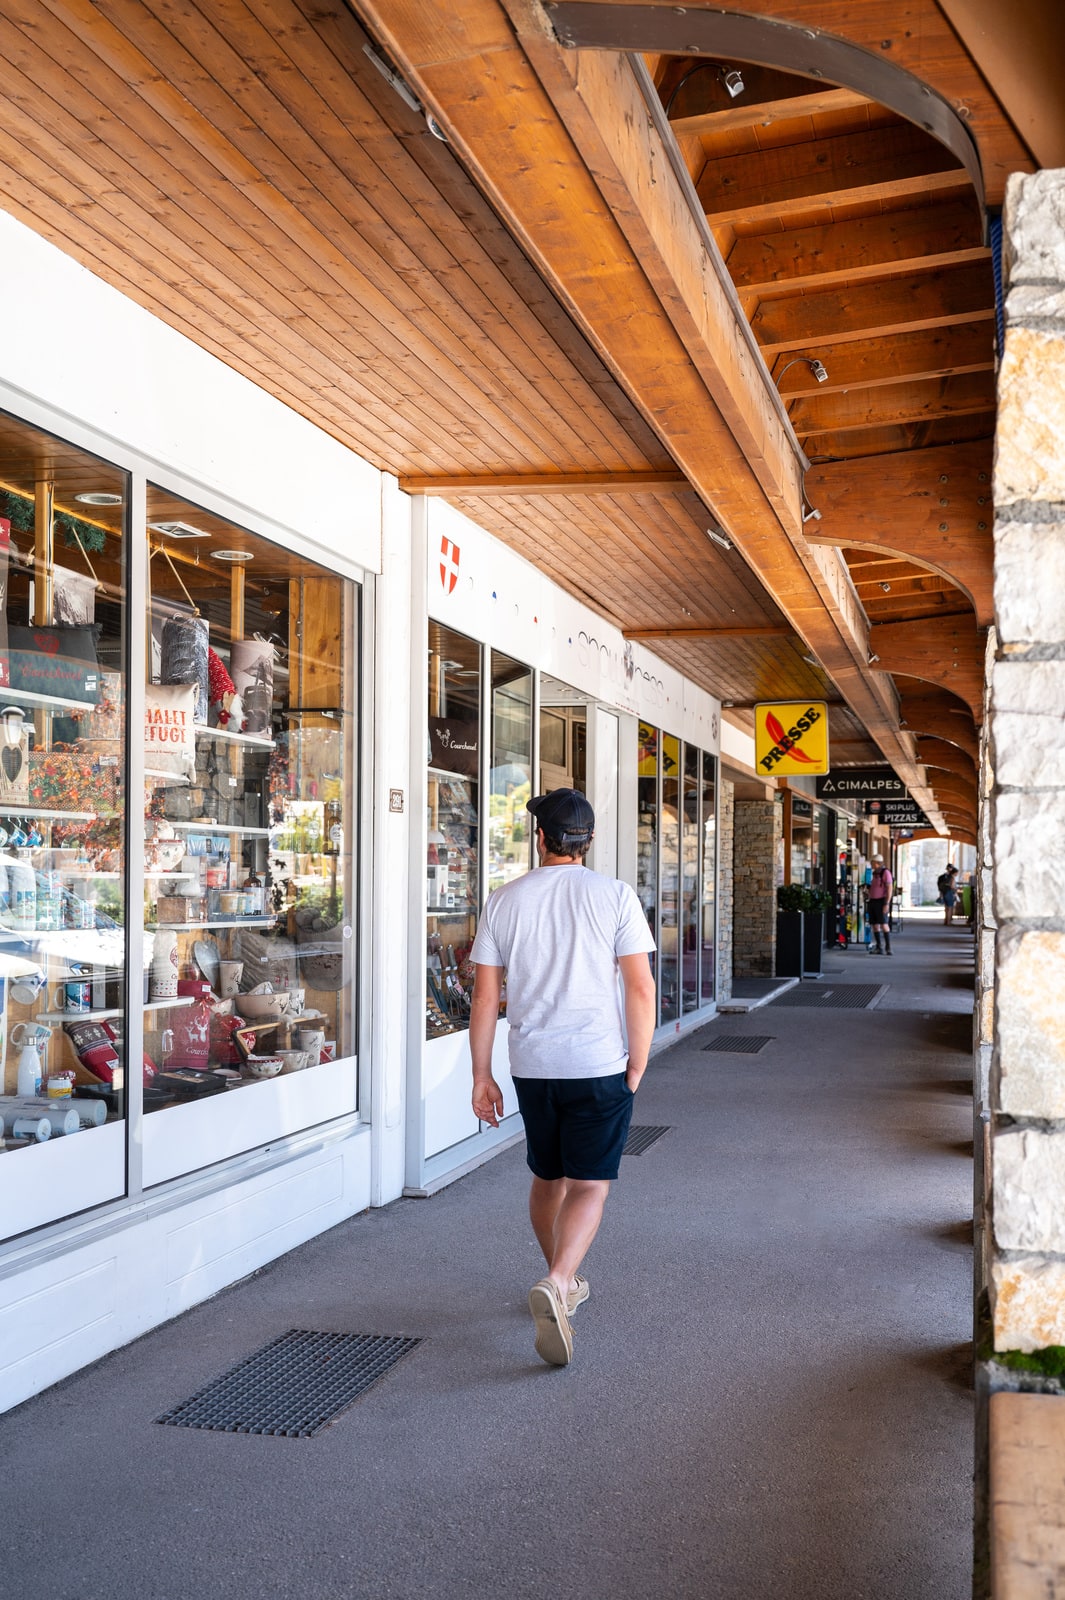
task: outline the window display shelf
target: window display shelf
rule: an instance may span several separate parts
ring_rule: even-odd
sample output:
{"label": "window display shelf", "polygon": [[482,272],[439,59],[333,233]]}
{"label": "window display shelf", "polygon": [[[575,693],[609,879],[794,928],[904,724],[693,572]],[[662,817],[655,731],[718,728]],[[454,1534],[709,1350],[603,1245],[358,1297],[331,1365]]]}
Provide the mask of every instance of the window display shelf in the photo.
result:
{"label": "window display shelf", "polygon": [[146,783],[153,788],[167,788],[190,787],[190,779],[178,774],[158,769],[144,768],[144,775]]}
{"label": "window display shelf", "polygon": [[7,687],[0,691],[6,702],[50,709],[75,710],[85,713],[95,709],[95,702],[91,700],[67,698]]}
{"label": "window display shelf", "polygon": [[268,751],[275,749],[275,743],[273,739],[255,734],[241,733],[218,727],[197,723],[194,728],[197,739],[223,742]]}
{"label": "window display shelf", "polygon": [[273,925],[277,920],[274,915],[224,920],[165,923],[145,923],[146,931],[154,932],[162,930],[170,930],[175,932],[208,929],[228,929],[246,927],[260,927]]}
{"label": "window display shelf", "polygon": [[468,901],[457,901],[454,905],[445,907],[441,906],[426,906],[427,916],[444,917],[465,915],[477,909]]}
{"label": "window display shelf", "polygon": [[232,824],[206,819],[199,819],[191,821],[173,820],[172,825],[176,831],[235,835],[243,837],[269,838],[271,833],[277,831],[266,828]]}
{"label": "window display shelf", "polygon": [[[258,1033],[282,1026],[292,1028],[316,1022],[329,1020],[326,1013],[319,1011],[306,1011],[295,1016],[283,1015],[278,1018],[267,1018],[252,1022],[246,1022],[242,1031]],[[234,998],[234,1004],[239,1015],[239,995]]]}
{"label": "window display shelf", "polygon": [[[101,1020],[116,1016],[122,1015],[124,1009],[120,1006],[86,1011],[69,1010],[42,1013],[38,1014],[35,1020],[42,1023],[59,1024],[70,1022],[87,1022]],[[194,1002],[194,996],[180,996],[179,997],[145,1002],[141,1008],[146,1012],[160,1011],[191,1006]]]}
{"label": "window display shelf", "polygon": [[21,818],[29,817],[40,819],[78,821],[92,822],[98,817],[96,812],[57,810],[38,807],[31,802],[27,803],[13,806],[0,805],[0,817]]}

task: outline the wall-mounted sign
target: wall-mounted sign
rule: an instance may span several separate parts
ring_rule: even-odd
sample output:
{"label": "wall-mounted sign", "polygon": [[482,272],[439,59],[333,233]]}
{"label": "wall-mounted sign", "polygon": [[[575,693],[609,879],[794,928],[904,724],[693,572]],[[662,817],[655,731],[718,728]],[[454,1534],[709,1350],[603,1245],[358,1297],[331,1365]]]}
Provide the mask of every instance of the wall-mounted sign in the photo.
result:
{"label": "wall-mounted sign", "polygon": [[811,776],[828,773],[829,767],[829,748],[827,706],[825,702],[792,701],[757,704],[755,710],[756,768],[766,776],[804,775]]}
{"label": "wall-mounted sign", "polygon": [[792,799],[792,818],[808,818],[812,817],[812,803],[808,800],[804,800],[793,794]]}
{"label": "wall-mounted sign", "polygon": [[834,770],[818,778],[816,784],[817,797],[827,799],[857,798],[866,799],[907,798],[906,786],[886,767],[865,769],[859,768]]}
{"label": "wall-mounted sign", "polygon": [[440,771],[474,777],[478,775],[479,726],[478,722],[436,717],[429,717],[429,766]]}

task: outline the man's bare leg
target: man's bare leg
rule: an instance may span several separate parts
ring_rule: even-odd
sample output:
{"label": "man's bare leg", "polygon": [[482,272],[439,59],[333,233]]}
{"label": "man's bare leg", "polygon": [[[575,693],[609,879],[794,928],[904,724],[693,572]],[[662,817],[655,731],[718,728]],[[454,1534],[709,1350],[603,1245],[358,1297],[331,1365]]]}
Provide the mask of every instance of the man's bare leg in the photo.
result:
{"label": "man's bare leg", "polygon": [[548,1274],[564,1298],[575,1288],[576,1274],[598,1231],[610,1185],[609,1180],[544,1180],[534,1176],[530,1193],[530,1220],[548,1266]]}

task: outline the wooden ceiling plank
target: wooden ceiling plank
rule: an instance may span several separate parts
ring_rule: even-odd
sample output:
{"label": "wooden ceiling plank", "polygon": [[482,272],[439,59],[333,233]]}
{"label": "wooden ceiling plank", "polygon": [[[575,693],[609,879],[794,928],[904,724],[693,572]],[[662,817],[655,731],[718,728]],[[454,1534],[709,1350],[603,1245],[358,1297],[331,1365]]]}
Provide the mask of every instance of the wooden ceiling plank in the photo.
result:
{"label": "wooden ceiling plank", "polygon": [[879,427],[836,434],[831,433],[811,435],[803,442],[810,461],[819,464],[840,460],[879,456],[935,447],[951,442],[962,443],[986,441],[993,438],[996,418],[993,411],[889,427]]}
{"label": "wooden ceiling plank", "polygon": [[791,408],[792,424],[799,439],[825,432],[837,433],[880,426],[987,412],[995,403],[994,373],[977,372],[955,377],[938,378],[920,382],[888,383],[882,386],[841,392],[821,398],[800,399]]}
{"label": "wooden ceiling plank", "polygon": [[971,787],[975,787],[977,780],[977,766],[971,756],[959,746],[936,736],[927,735],[917,738],[918,757],[926,767],[942,768],[953,773],[967,782]]}
{"label": "wooden ceiling plank", "polygon": [[994,288],[989,263],[979,262],[948,269],[940,269],[908,278],[893,278],[846,288],[761,302],[750,321],[765,356],[814,344],[821,346],[899,332],[953,325],[964,320],[994,319]]}
{"label": "wooden ceiling plank", "polygon": [[972,199],[901,211],[891,211],[808,228],[738,236],[726,260],[738,291],[763,296],[777,290],[824,289],[836,284],[853,284],[867,279],[989,259],[989,251],[982,245],[980,219]]}
{"label": "wooden ceiling plank", "polygon": [[708,135],[748,128],[761,130],[775,123],[861,107],[869,104],[867,97],[856,91],[835,87],[827,87],[809,92],[797,92],[791,96],[769,100],[745,99],[742,104],[734,104],[699,114],[671,118],[670,123],[676,138]]}
{"label": "wooden ceiling plank", "polygon": [[[383,225],[364,195],[326,155],[256,74],[234,70],[232,108],[216,111],[222,126],[255,141],[260,152],[273,152],[263,166],[275,180],[273,187],[262,184],[262,172],[213,132],[200,133],[205,158],[237,170],[235,183],[226,187],[227,206],[213,226],[223,240],[239,218],[256,238],[255,260],[267,272],[275,261],[300,270],[296,284],[308,298],[315,284],[320,298],[309,301],[325,326],[339,314],[362,312],[372,345],[399,363],[412,359],[426,373],[425,386],[431,389],[442,380],[475,396],[483,417],[492,416],[500,430],[500,459],[508,459],[514,446],[501,443],[520,408],[533,437],[523,447],[526,460],[537,445],[549,460],[562,449],[555,410],[549,402],[535,403],[534,392],[516,366],[501,375],[502,355],[461,302],[446,295],[411,250],[393,237],[392,251],[400,270],[388,263],[353,224],[357,220],[366,234]],[[217,55],[236,63],[241,57],[201,20],[192,33],[205,52],[214,41]],[[188,68],[187,91],[203,94],[204,72]],[[359,164],[360,153],[338,121],[349,165]],[[187,133],[194,124],[182,96],[180,128]],[[116,98],[128,117],[135,113],[129,95]],[[198,189],[180,186],[189,205],[199,198]],[[171,129],[166,148],[184,144],[176,129]],[[144,168],[152,169],[151,145],[141,156]],[[177,53],[179,43],[170,39],[168,67]],[[362,152],[361,164],[369,183],[371,164]],[[272,131],[285,144],[284,152],[267,137]],[[541,411],[539,437],[532,416]],[[478,298],[470,283],[466,298]],[[527,366],[532,361],[527,350],[521,353]],[[382,177],[377,193],[388,187]],[[481,375],[475,384],[467,374]]]}
{"label": "wooden ceiling plank", "polygon": [[851,389],[880,387],[897,382],[941,378],[994,369],[994,322],[986,320],[833,345],[829,360],[823,363],[828,374],[826,382],[819,383],[808,362],[821,358],[812,351],[800,350],[778,355],[771,370],[786,401],[800,395],[821,397]]}
{"label": "wooden ceiling plank", "polygon": [[[214,307],[211,297],[196,294],[196,287],[176,271],[168,284],[137,229],[128,229],[115,217],[103,232],[81,220],[89,208],[87,196],[52,171],[36,164],[19,142],[9,142],[0,125],[0,191],[7,196],[7,208],[21,220],[151,312],[188,335],[190,328],[208,351],[267,390],[277,394],[289,393],[304,415],[366,458],[393,459],[397,450],[409,450],[412,444],[393,431],[394,414],[385,415],[373,395],[338,366],[305,388],[303,378],[314,373],[305,348],[302,366],[279,359],[277,341],[259,323],[237,315],[233,306]],[[144,270],[127,276],[140,263]]]}
{"label": "wooden ceiling plank", "polygon": [[[316,348],[326,364],[325,371],[344,371],[367,392],[377,385],[376,406],[386,403],[410,415],[414,438],[436,439],[442,449],[455,448],[456,432],[443,426],[425,406],[420,390],[433,389],[433,378],[416,363],[410,376],[422,375],[417,403],[397,395],[394,376],[382,347],[393,341],[382,332],[381,340],[359,336],[339,319],[331,306],[308,296],[305,305],[297,305],[248,264],[228,255],[208,227],[187,219],[198,252],[205,292],[216,294],[230,307],[262,326],[264,308],[274,312],[269,331],[278,344],[287,345],[295,358],[307,359],[308,345]],[[187,268],[169,265],[187,261],[189,239],[171,229],[157,214],[167,214],[179,227],[188,214],[160,200],[151,208],[153,189],[134,169],[109,162],[103,141],[75,140],[71,146],[59,145],[35,116],[47,113],[52,123],[64,120],[64,108],[53,101],[49,107],[40,88],[26,102],[37,114],[32,118],[13,100],[7,100],[0,115],[27,155],[39,150],[42,172],[53,155],[62,161],[70,179],[80,185],[82,215],[98,208],[107,233],[117,220],[124,226],[127,243],[144,239],[138,251],[146,272],[166,279],[171,271],[193,299],[201,292]],[[248,255],[267,270],[273,262],[249,241]],[[471,439],[470,464],[478,459]],[[143,205],[135,199],[139,190],[146,196]],[[91,156],[101,163],[97,168],[86,157]],[[100,186],[100,173],[110,181]],[[380,378],[370,379],[379,367]]]}
{"label": "wooden ceiling plank", "polygon": [[812,202],[896,197],[917,191],[957,189],[968,180],[952,153],[930,135],[900,120],[895,126],[807,142],[741,156],[723,157],[705,162],[696,186],[700,202],[712,223],[741,217],[749,224],[761,218],[786,218],[795,211],[809,211]]}
{"label": "wooden ceiling plank", "polygon": [[978,442],[812,466],[805,479],[809,501],[823,513],[811,540],[910,556],[955,582],[972,601],[979,625],[986,626],[993,620],[992,442]]}

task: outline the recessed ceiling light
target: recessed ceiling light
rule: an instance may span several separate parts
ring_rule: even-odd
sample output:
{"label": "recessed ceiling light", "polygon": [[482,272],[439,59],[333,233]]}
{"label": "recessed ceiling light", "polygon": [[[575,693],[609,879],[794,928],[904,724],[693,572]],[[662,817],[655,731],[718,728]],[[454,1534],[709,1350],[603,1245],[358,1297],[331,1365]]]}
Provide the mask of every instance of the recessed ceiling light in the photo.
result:
{"label": "recessed ceiling light", "polygon": [[216,560],[234,563],[241,563],[250,561],[254,558],[251,552],[232,549],[223,549],[211,552],[211,558]]}
{"label": "recessed ceiling light", "polygon": [[77,503],[95,506],[114,506],[123,504],[123,497],[118,493],[102,492],[88,492],[77,494],[73,497]]}
{"label": "recessed ceiling light", "polygon": [[210,538],[211,534],[183,522],[177,521],[175,522],[154,522],[147,524],[150,529],[176,539],[194,539]]}

